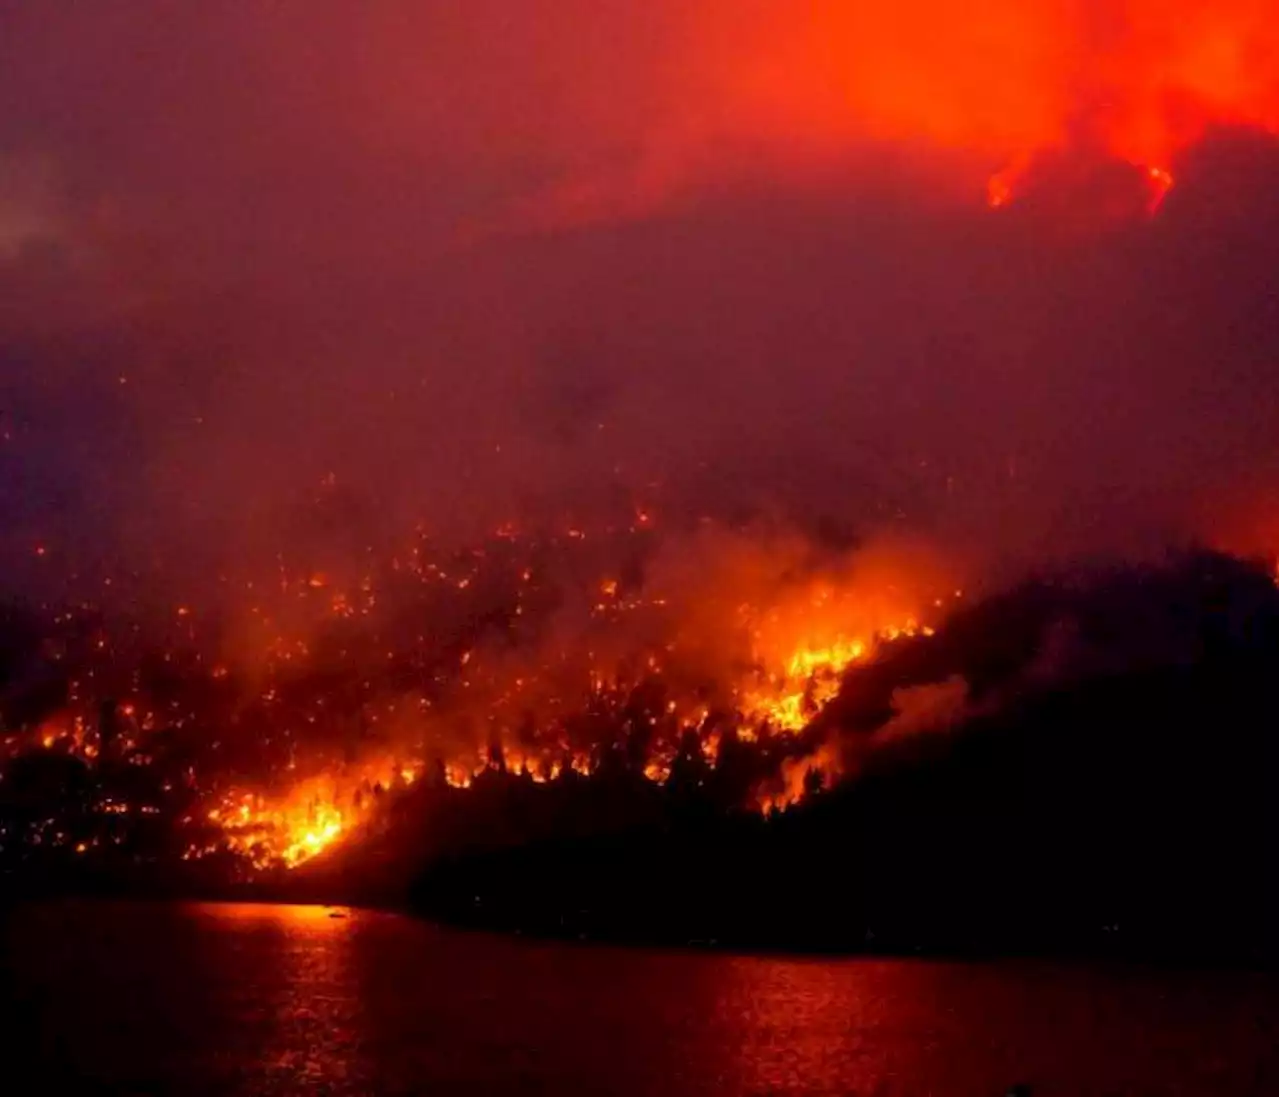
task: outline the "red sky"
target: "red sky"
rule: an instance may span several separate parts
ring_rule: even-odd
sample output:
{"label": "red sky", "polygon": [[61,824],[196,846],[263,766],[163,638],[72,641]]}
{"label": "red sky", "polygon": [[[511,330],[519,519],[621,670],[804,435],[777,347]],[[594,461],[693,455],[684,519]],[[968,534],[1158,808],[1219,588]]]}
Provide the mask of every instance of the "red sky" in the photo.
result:
{"label": "red sky", "polygon": [[[903,2],[875,7],[834,2],[549,0],[357,5],[322,1],[265,5],[148,3],[7,9],[0,23],[0,407],[8,428],[0,505],[12,538],[121,539],[125,550],[242,535],[288,537],[280,518],[331,470],[389,516],[425,515],[440,525],[482,521],[548,496],[582,498],[614,481],[665,479],[695,497],[769,494],[857,515],[894,513],[1028,552],[1065,543],[1093,549],[1240,524],[1239,509],[1274,515],[1276,435],[1276,10],[1264,2]],[[1174,187],[1151,217],[1151,168],[1172,173]],[[1009,203],[986,206],[992,176],[1008,182]]]}

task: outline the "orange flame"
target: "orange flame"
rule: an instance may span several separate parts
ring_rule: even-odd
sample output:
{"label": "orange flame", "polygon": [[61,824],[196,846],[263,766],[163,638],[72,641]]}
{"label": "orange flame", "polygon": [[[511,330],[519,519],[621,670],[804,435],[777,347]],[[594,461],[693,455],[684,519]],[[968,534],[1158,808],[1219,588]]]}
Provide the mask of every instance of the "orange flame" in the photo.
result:
{"label": "orange flame", "polygon": [[1172,182],[1168,165],[1216,124],[1277,130],[1277,9],[1260,0],[1120,0],[1110,4],[1083,0],[982,0],[968,5],[942,0],[912,0],[890,5],[818,0],[805,5],[764,6],[762,17],[738,19],[730,30],[723,10],[712,7],[700,47],[715,57],[736,124],[787,143],[791,156],[806,147],[816,153],[866,140],[930,145],[1004,165],[987,179],[987,203],[997,209],[1015,198],[1029,167],[1042,153],[1080,147],[1133,165],[1149,175],[1155,188],[1154,210]]}

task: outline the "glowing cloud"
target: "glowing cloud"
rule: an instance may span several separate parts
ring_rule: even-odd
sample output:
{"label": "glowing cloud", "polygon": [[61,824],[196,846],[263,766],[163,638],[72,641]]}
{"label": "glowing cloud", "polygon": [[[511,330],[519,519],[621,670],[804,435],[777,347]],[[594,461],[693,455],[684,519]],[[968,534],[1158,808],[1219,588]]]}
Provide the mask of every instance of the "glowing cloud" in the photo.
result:
{"label": "glowing cloud", "polygon": [[928,143],[1024,167],[1040,151],[1075,145],[1165,173],[1177,154],[1215,124],[1257,126],[1274,132],[1277,122],[1277,24],[1275,7],[1252,0],[1108,3],[983,0],[976,4],[921,0],[889,5],[822,0],[770,10],[747,35],[741,53],[723,62],[722,83],[736,115],[767,136],[821,146],[863,139]]}

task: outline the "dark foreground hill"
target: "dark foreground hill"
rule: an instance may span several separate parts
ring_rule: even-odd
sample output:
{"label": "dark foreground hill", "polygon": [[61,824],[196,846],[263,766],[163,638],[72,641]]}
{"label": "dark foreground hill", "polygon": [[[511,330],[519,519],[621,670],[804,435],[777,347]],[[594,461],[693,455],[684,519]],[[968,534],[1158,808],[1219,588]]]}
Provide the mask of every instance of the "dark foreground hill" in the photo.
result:
{"label": "dark foreground hill", "polygon": [[[1037,582],[975,609],[932,640],[903,648],[849,682],[819,734],[843,754],[854,775],[770,817],[723,802],[715,773],[692,774],[660,792],[623,773],[602,773],[570,790],[531,784],[499,773],[469,801],[470,818],[436,812],[434,852],[414,874],[409,901],[419,911],[465,924],[542,934],[783,949],[996,952],[1078,951],[1199,960],[1274,963],[1277,600],[1271,576],[1235,561],[1209,555],[1158,571],[1128,571],[1079,582]],[[939,726],[886,737],[898,702],[930,682],[954,682],[963,677],[964,701]]]}

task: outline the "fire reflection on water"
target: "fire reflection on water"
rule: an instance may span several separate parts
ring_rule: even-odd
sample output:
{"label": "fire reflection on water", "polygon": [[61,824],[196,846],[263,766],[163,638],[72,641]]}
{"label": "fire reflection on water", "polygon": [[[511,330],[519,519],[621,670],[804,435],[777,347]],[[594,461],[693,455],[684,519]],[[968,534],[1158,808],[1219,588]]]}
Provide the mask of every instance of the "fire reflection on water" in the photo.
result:
{"label": "fire reflection on water", "polygon": [[0,928],[7,987],[0,1004],[21,1004],[5,1017],[9,1076],[42,1079],[41,1092],[99,1092],[165,1095],[259,1094],[598,1093],[621,1097],[849,1093],[902,1097],[997,1094],[1024,1080],[1040,1091],[1098,1097],[1111,1091],[1256,1095],[1274,1091],[1274,991],[1264,973],[1108,971],[1048,964],[806,959],[582,946],[452,931],[396,915],[321,907],[82,902],[20,906]]}

